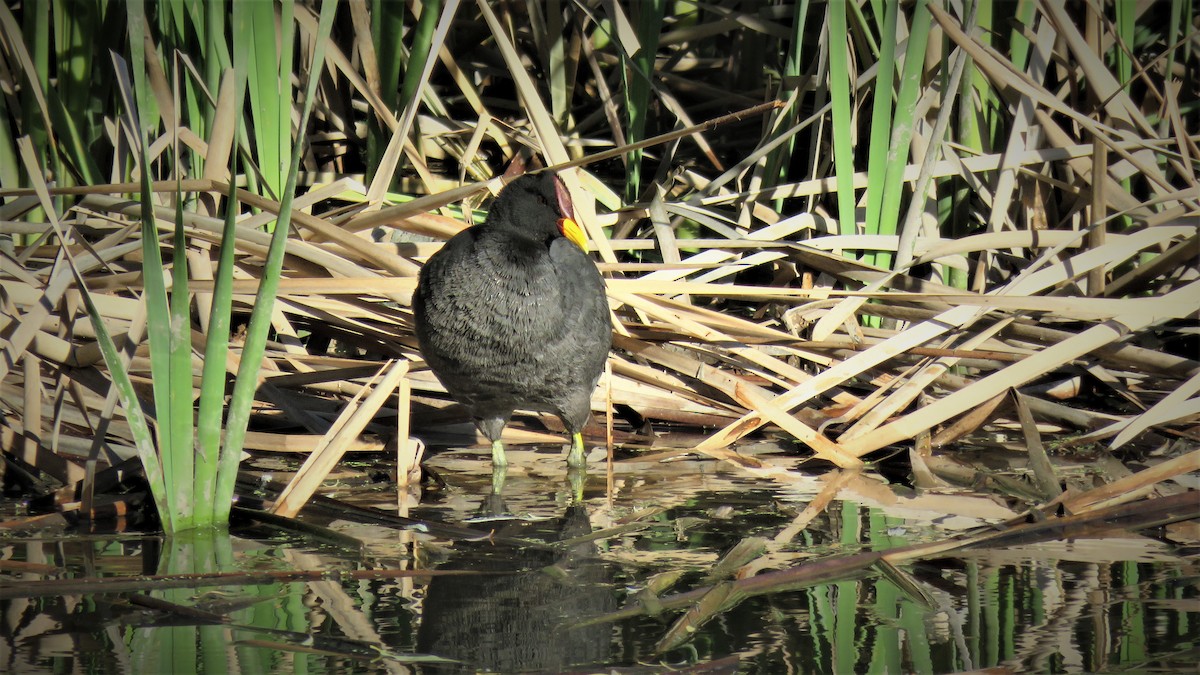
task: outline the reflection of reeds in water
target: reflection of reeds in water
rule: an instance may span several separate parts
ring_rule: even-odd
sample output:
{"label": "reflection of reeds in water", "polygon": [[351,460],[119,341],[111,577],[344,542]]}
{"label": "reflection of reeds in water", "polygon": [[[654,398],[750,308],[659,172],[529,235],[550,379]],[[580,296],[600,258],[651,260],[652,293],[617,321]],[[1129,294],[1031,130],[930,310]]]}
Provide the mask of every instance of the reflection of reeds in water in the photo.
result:
{"label": "reflection of reeds in water", "polygon": [[[612,631],[610,623],[573,628],[574,622],[614,610],[617,598],[609,584],[612,570],[593,556],[595,545],[589,542],[564,551],[517,549],[484,543],[463,545],[443,568],[496,572],[451,580],[435,578],[429,584],[423,603],[417,650],[463,662],[468,670],[557,672],[571,666],[606,663],[610,658]],[[555,522],[558,540],[566,539],[591,532],[585,508],[573,505]]]}

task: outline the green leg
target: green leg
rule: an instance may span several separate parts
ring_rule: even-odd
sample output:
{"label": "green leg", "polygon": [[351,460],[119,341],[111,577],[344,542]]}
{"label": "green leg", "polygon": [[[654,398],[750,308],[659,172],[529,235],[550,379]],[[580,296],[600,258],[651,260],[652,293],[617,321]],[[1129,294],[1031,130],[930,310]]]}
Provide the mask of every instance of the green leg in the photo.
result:
{"label": "green leg", "polygon": [[506,480],[507,468],[506,466],[493,465],[492,484],[492,495],[499,497],[503,491]]}
{"label": "green leg", "polygon": [[508,478],[509,470],[509,460],[504,455],[504,443],[497,440],[492,442],[492,495],[498,495],[504,491],[504,479]]}
{"label": "green leg", "polygon": [[577,432],[572,435],[572,446],[568,456],[567,462],[570,467],[581,468],[586,467],[586,462],[584,456],[584,443],[581,433]]}
{"label": "green leg", "polygon": [[492,480],[492,494],[497,495],[502,493],[506,479],[507,467],[508,464],[502,442],[499,439],[492,442],[492,465],[493,469]]}
{"label": "green leg", "polygon": [[582,504],[584,499],[584,489],[586,481],[586,470],[582,467],[575,467],[573,466],[568,468],[567,474],[568,482],[570,486],[572,499],[571,504]]}
{"label": "green leg", "polygon": [[492,461],[493,467],[507,467],[508,463],[506,457],[503,444],[499,439],[492,441]]}

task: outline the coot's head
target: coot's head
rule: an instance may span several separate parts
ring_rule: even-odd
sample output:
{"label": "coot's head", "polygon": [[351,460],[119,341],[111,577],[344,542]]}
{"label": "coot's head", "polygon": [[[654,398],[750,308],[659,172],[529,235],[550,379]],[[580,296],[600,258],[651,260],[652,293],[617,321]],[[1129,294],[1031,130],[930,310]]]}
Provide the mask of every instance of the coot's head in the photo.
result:
{"label": "coot's head", "polygon": [[567,188],[555,174],[545,172],[537,174],[520,176],[505,186],[492,204],[486,222],[488,227],[510,229],[540,241],[549,241],[558,237],[566,237],[586,252],[586,238],[574,218],[573,204]]}

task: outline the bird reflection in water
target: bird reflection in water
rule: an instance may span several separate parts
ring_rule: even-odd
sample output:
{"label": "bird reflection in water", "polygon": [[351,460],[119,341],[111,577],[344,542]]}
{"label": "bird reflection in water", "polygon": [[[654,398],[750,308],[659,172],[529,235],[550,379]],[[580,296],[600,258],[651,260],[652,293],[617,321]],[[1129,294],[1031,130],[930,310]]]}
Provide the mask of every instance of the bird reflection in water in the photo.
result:
{"label": "bird reflection in water", "polygon": [[[456,547],[457,553],[439,569],[466,569],[496,574],[433,577],[422,604],[422,617],[417,639],[419,651],[456,660],[460,663],[435,665],[430,672],[557,672],[589,666],[601,666],[611,659],[612,624],[574,626],[578,621],[613,611],[617,607],[611,567],[596,557],[595,544],[590,541],[560,548],[514,548],[487,542],[468,542]],[[567,507],[563,517],[536,522],[507,521],[498,533],[535,540],[549,534],[553,541],[566,541],[592,532],[587,512],[582,503]]]}

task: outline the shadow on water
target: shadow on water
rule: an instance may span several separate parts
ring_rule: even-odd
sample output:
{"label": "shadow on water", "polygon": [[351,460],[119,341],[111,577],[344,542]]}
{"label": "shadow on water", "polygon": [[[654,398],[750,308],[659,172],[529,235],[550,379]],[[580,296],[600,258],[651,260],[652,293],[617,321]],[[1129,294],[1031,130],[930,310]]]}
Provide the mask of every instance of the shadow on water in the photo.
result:
{"label": "shadow on water", "polygon": [[[45,522],[0,530],[0,671],[17,673],[354,672],[663,672],[950,672],[996,667],[1018,672],[1194,671],[1200,630],[1196,551],[1175,544],[1164,528],[980,548],[906,562],[892,572],[873,564],[755,594],[737,592],[739,579],[762,579],[859,555],[937,541],[1010,518],[1008,507],[982,495],[907,493],[868,475],[831,487],[828,475],[782,483],[748,477],[711,462],[618,464],[611,505],[599,470],[592,473],[583,502],[574,505],[557,452],[513,451],[503,519],[479,517],[493,511],[484,461],[475,453],[450,453],[431,460],[447,487],[423,494],[408,510],[411,517],[458,526],[448,534],[398,520],[394,485],[367,479],[379,466],[373,459],[326,492],[346,504],[390,510],[392,520],[364,523],[349,507],[305,516],[306,532],[263,523],[237,525],[230,536],[163,539],[139,534],[91,534]],[[735,548],[752,554],[723,565]],[[805,510],[823,496],[837,495],[821,508]]]}

